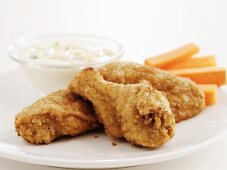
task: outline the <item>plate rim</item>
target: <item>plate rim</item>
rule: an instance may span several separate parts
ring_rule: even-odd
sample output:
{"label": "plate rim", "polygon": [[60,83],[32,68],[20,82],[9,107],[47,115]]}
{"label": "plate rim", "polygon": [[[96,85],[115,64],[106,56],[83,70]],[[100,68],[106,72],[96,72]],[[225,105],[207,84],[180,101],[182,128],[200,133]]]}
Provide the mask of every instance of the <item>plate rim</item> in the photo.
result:
{"label": "plate rim", "polygon": [[[19,150],[15,149],[14,145],[5,143],[6,142],[0,142],[0,157],[21,162],[26,163],[49,166],[67,168],[72,168],[95,169],[100,168],[98,169],[111,168],[121,168],[125,167],[143,165],[152,163],[156,163],[170,160],[189,155],[198,152],[212,144],[217,141],[221,139],[227,135],[227,128],[225,128],[225,129],[221,131],[212,138],[203,142],[201,142],[192,146],[188,146],[187,148],[176,151],[171,151],[159,154],[159,155],[144,156],[140,157],[128,158],[113,160],[78,160],[80,161],[74,160],[65,160],[48,157],[47,156],[43,157],[28,154]],[[20,152],[18,155],[18,151]],[[10,149],[12,150],[7,150]]]}

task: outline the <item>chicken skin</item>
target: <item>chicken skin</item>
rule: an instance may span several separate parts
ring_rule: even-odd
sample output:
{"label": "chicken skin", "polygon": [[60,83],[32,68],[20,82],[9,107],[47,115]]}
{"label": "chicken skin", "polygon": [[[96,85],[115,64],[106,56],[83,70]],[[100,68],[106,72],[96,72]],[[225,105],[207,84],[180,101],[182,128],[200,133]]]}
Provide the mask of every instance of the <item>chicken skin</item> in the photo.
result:
{"label": "chicken skin", "polygon": [[123,137],[133,144],[148,147],[156,147],[163,144],[173,137],[175,130],[175,120],[170,108],[169,103],[165,96],[159,91],[150,86],[149,82],[145,81],[135,84],[126,85],[109,82],[104,80],[99,71],[89,68],[84,70],[73,80],[69,86],[69,89],[79,95],[92,102],[94,108],[99,119],[104,125],[105,131],[109,136],[119,138]]}
{"label": "chicken skin", "polygon": [[179,77],[175,75],[165,71],[155,68],[151,66],[146,66],[134,63],[125,63],[118,62],[114,63],[111,63],[104,66],[100,69],[101,74],[102,74],[105,80],[116,83],[128,84],[132,84],[140,82],[141,80],[145,80],[149,81],[152,85],[152,87],[156,89],[165,93],[170,105],[172,111],[175,116],[176,122],[179,122],[183,120],[188,119],[195,116],[201,112],[205,107],[205,98],[204,94],[195,83],[188,79]]}
{"label": "chicken skin", "polygon": [[45,143],[47,144],[52,142],[55,139],[62,136],[72,136],[80,134],[90,130],[97,129],[100,125],[94,113],[92,105],[89,101],[86,101],[68,90],[59,90],[39,100],[27,108],[23,109],[23,111],[16,115],[15,123],[15,127],[18,134],[20,136],[30,143],[38,144]]}

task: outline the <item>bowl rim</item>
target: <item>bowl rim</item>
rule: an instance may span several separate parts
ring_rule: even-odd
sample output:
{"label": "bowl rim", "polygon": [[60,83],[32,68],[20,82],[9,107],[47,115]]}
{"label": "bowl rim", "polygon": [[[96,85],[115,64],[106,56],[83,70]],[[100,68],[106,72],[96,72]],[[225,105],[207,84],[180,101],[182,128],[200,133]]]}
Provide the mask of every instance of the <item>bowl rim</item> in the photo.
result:
{"label": "bowl rim", "polygon": [[[39,68],[69,68],[88,67],[92,67],[96,66],[103,65],[116,60],[120,58],[124,55],[124,49],[122,45],[117,41],[109,37],[91,34],[81,33],[56,33],[52,34],[42,34],[30,36],[24,36],[20,38],[15,42],[9,45],[8,48],[8,56],[13,60],[22,65]],[[52,65],[54,64],[40,63],[35,63],[30,60],[21,59],[17,54],[16,52],[23,42],[28,42],[34,40],[39,40],[51,38],[74,38],[72,37],[79,38],[86,38],[94,40],[108,41],[116,46],[117,46],[118,50],[114,54],[114,55],[107,59],[103,61],[95,62],[87,64],[79,64],[81,63],[75,64],[67,64],[62,65],[60,64]]]}

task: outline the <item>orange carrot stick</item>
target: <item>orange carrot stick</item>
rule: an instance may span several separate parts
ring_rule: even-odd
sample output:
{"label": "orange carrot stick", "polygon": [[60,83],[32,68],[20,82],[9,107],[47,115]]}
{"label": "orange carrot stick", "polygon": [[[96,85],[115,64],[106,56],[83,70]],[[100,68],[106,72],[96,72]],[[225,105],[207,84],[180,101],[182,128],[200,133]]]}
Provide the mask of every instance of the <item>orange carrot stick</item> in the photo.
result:
{"label": "orange carrot stick", "polygon": [[199,89],[200,87],[203,92],[204,92],[206,101],[206,105],[214,105],[217,101],[217,85],[215,84],[199,84],[198,87],[199,85]]}
{"label": "orange carrot stick", "polygon": [[145,60],[145,65],[148,65],[160,68],[164,68],[172,65],[180,63],[189,59],[192,58],[193,55],[199,52],[199,47],[196,45],[192,43],[190,44],[189,44],[174,50],[157,56],[149,58]]}
{"label": "orange carrot stick", "polygon": [[194,68],[207,67],[216,66],[216,60],[214,56],[210,55],[211,56],[207,56],[192,58],[185,61],[171,66],[171,65],[166,68],[167,70],[172,69],[179,69],[190,68]]}
{"label": "orange carrot stick", "polygon": [[222,85],[226,84],[226,72],[225,68],[209,67],[205,67],[201,68],[197,68],[185,69],[167,70],[179,76],[186,77],[199,84],[215,84],[219,86]]}

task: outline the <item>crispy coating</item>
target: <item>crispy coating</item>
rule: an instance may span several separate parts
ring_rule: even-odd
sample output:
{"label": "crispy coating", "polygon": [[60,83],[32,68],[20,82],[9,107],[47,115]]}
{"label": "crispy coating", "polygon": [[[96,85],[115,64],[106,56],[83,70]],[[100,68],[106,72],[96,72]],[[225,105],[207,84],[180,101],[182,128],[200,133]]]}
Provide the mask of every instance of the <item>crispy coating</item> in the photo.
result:
{"label": "crispy coating", "polygon": [[39,100],[16,115],[15,123],[15,127],[18,135],[22,137],[27,141],[31,143],[38,144],[45,143],[47,144],[52,142],[56,138],[63,136],[72,136],[80,134],[84,132],[98,128],[99,124],[94,113],[92,105],[89,101],[86,101],[68,90],[59,90]]}
{"label": "crispy coating", "polygon": [[134,63],[125,63],[118,62],[114,63],[111,63],[104,66],[99,70],[103,76],[105,80],[117,83],[130,84],[138,83],[142,80],[146,80],[150,82],[154,88],[155,88],[166,93],[166,96],[170,103],[171,110],[175,116],[176,122],[179,122],[183,120],[188,119],[195,116],[201,112],[205,107],[205,98],[204,94],[198,87],[195,83],[188,79],[179,77],[165,71],[155,68],[151,66],[146,66]]}
{"label": "crispy coating", "polygon": [[147,81],[138,84],[128,85],[119,84],[105,81],[98,71],[91,68],[83,70],[69,85],[69,89],[92,102],[99,119],[104,125],[106,133],[112,137],[124,137],[133,144],[149,147],[156,147],[163,144],[173,137],[175,130],[175,120],[170,108],[169,103],[164,95],[156,89],[153,89]]}

